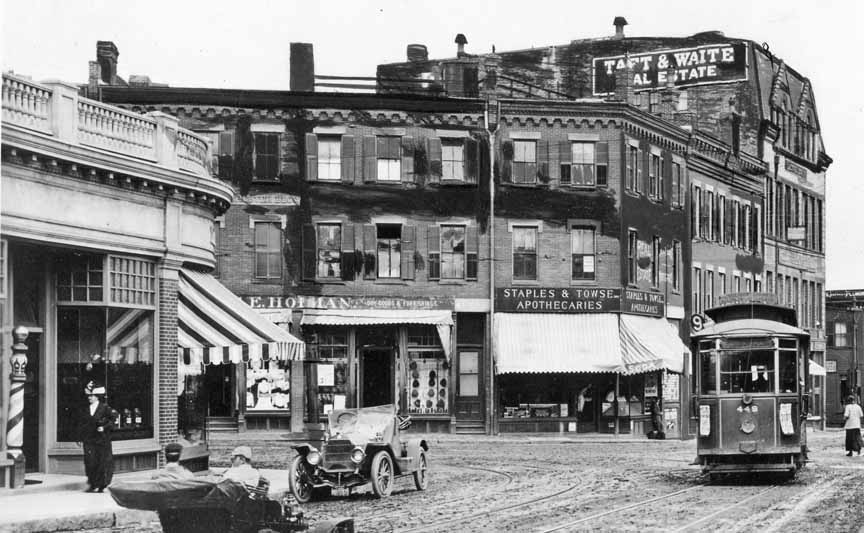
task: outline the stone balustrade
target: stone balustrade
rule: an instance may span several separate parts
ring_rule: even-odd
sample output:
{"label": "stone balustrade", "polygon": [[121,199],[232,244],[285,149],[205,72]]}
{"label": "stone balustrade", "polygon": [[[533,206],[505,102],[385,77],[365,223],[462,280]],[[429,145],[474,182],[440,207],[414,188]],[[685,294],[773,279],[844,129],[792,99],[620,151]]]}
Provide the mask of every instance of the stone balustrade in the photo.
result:
{"label": "stone balustrade", "polygon": [[198,175],[210,176],[211,144],[209,140],[190,131],[179,128],[175,117],[158,112],[139,114],[80,96],[77,86],[58,81],[34,82],[10,73],[4,73],[2,84],[2,112],[3,128],[12,125],[50,136],[70,144],[108,151],[128,157],[155,163],[169,168],[182,170]]}

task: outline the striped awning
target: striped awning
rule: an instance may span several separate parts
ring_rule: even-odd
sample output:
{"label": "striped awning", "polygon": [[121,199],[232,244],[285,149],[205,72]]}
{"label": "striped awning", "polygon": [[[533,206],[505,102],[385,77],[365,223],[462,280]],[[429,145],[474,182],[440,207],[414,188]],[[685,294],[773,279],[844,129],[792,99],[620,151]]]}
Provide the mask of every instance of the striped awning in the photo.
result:
{"label": "striped awning", "polygon": [[620,332],[622,355],[622,361],[625,367],[625,374],[635,374],[665,369],[679,373],[683,372],[684,357],[689,355],[689,350],[679,337],[673,326],[663,318],[621,314],[620,319]]}
{"label": "striped awning", "polygon": [[182,373],[194,374],[201,364],[222,364],[246,362],[252,360],[303,360],[305,350],[304,342],[263,317],[210,275],[181,268],[178,295],[178,347]]}

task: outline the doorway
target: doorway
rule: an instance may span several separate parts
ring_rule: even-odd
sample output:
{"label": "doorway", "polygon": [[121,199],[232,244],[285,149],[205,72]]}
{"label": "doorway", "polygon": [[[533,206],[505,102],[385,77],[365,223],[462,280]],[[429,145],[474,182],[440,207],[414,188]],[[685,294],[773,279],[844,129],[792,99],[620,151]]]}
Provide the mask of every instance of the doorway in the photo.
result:
{"label": "doorway", "polygon": [[393,390],[393,375],[392,370],[393,348],[365,348],[361,350],[360,363],[361,367],[360,378],[360,407],[367,407],[390,404],[394,403]]}
{"label": "doorway", "polygon": [[229,417],[234,415],[233,396],[233,385],[235,369],[235,364],[221,364],[219,365],[207,365],[204,375],[204,390],[206,397],[207,416],[212,417]]}
{"label": "doorway", "polygon": [[25,342],[28,348],[27,355],[28,362],[25,370],[23,418],[23,450],[26,460],[26,472],[41,472],[39,462],[40,440],[39,436],[40,420],[40,384],[41,332],[35,332],[31,330]]}

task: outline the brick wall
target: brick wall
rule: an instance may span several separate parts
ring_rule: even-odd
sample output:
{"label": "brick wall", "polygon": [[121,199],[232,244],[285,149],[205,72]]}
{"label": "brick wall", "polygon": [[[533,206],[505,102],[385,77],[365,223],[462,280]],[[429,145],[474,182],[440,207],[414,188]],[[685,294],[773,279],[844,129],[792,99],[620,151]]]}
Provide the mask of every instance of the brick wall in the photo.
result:
{"label": "brick wall", "polygon": [[[162,446],[177,439],[178,414],[177,409],[178,380],[177,333],[177,298],[178,284],[176,270],[168,270],[163,266],[159,281],[159,371],[158,380],[159,385],[158,396],[158,422],[157,426],[158,442]],[[159,453],[159,466],[163,464],[164,459],[163,455]]]}

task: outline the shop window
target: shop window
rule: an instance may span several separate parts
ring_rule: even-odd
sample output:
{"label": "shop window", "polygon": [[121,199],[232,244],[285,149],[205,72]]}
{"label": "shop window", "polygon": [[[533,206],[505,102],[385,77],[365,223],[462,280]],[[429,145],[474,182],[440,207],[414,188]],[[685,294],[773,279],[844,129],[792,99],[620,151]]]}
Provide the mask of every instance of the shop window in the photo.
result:
{"label": "shop window", "polygon": [[377,224],[377,269],[379,278],[401,278],[401,248],[402,228],[401,224]]}
{"label": "shop window", "polygon": [[537,167],[536,140],[514,140],[513,145],[514,151],[513,155],[512,172],[512,179],[514,183],[532,184],[536,182]]}
{"label": "shop window", "polygon": [[465,278],[466,259],[466,227],[463,225],[440,225],[441,240],[440,255],[440,275],[441,279],[461,279]]}
{"label": "shop window", "polygon": [[274,180],[278,177],[279,171],[279,154],[280,134],[276,133],[260,133],[256,132],[254,135],[254,152],[253,156],[254,164],[254,175],[257,180]]}
{"label": "shop window", "polygon": [[79,429],[87,404],[83,389],[90,382],[106,388],[106,403],[118,413],[112,437],[114,441],[153,437],[153,406],[154,314],[152,310],[93,307],[58,306],[57,318],[57,440],[63,442],[80,441]]}
{"label": "shop window", "polygon": [[255,279],[281,279],[282,257],[281,243],[282,237],[280,222],[260,221],[255,221],[254,226],[255,255],[254,257]]}
{"label": "shop window", "polygon": [[319,135],[317,139],[318,154],[317,159],[317,178],[320,180],[341,180],[341,149],[342,141],[341,136],[335,135]]}
{"label": "shop window", "polygon": [[115,303],[154,306],[155,302],[156,289],[155,276],[155,270],[156,266],[153,262],[118,256],[109,256],[110,272],[110,302]]}
{"label": "shop window", "polygon": [[317,278],[324,278],[341,279],[341,251],[342,229],[340,224],[317,224]]}
{"label": "shop window", "polygon": [[396,136],[377,136],[377,181],[400,181],[401,177],[401,138]]}
{"label": "shop window", "polygon": [[513,243],[513,280],[537,280],[537,237],[538,231],[536,227],[522,226],[516,226],[512,227]]}
{"label": "shop window", "polygon": [[346,332],[339,330],[321,330],[314,333],[307,344],[307,357],[311,360],[317,360],[316,369],[317,380],[318,412],[319,420],[324,421],[328,413],[335,409],[342,409],[346,407],[348,375],[348,342]]}
{"label": "shop window", "polygon": [[266,361],[256,360],[247,363],[246,380],[246,408],[248,412],[265,411],[290,411],[290,362],[272,360]]}
{"label": "shop window", "polygon": [[97,255],[76,254],[63,258],[58,266],[57,299],[61,302],[102,302],[104,298],[104,257]]}
{"label": "shop window", "polygon": [[460,139],[448,139],[442,139],[442,179],[449,180],[464,181],[464,168],[465,164],[464,153],[464,142]]}
{"label": "shop window", "polygon": [[479,352],[475,351],[459,351],[459,397],[479,396]]}
{"label": "shop window", "polygon": [[572,280],[595,280],[595,228],[587,226],[574,226],[571,230],[572,270]]}
{"label": "shop window", "polygon": [[409,385],[408,412],[420,414],[446,414],[450,412],[449,405],[449,369],[437,330],[434,326],[409,326],[407,331]]}

